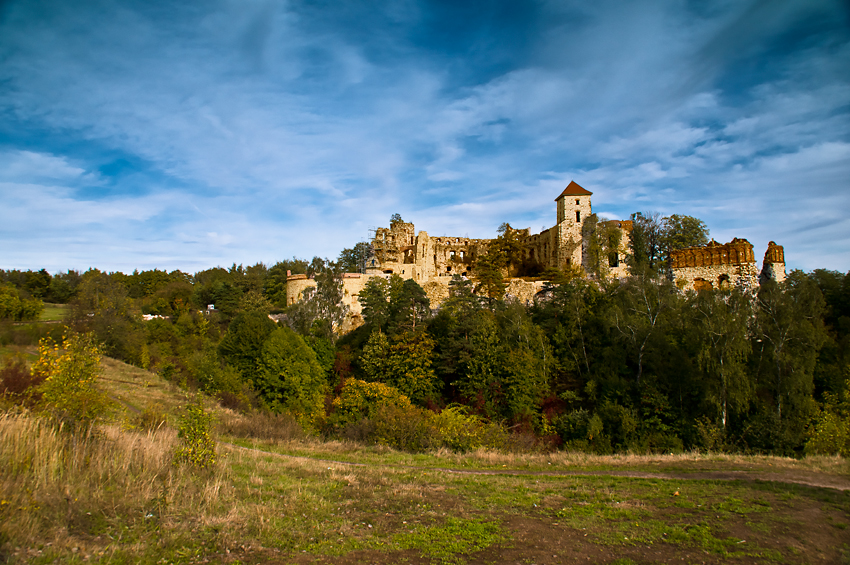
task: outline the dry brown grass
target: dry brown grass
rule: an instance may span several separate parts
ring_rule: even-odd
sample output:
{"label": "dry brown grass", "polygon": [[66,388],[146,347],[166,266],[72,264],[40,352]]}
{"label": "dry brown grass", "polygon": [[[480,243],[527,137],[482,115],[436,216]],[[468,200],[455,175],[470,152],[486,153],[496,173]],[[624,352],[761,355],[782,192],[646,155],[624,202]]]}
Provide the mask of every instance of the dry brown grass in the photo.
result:
{"label": "dry brown grass", "polygon": [[[156,410],[170,416],[172,422],[189,398],[186,391],[167,381],[155,373],[104,356],[102,363],[102,371],[97,383],[115,403],[118,419],[130,419],[146,410]],[[208,405],[212,406],[213,402],[209,400]]]}
{"label": "dry brown grass", "polygon": [[261,413],[241,414],[225,409],[219,410],[218,426],[220,433],[239,438],[245,438],[261,440],[268,440],[275,443],[298,441],[306,439],[307,435],[294,417],[288,414],[279,414]]}
{"label": "dry brown grass", "polygon": [[0,417],[0,532],[19,548],[33,547],[49,542],[53,551],[76,547],[86,552],[107,552],[115,545],[107,538],[93,537],[92,532],[124,529],[132,533],[133,542],[120,549],[142,552],[154,541],[150,526],[172,530],[176,525],[191,526],[196,522],[206,523],[215,512],[227,480],[223,468],[209,473],[199,482],[191,469],[173,465],[174,450],[177,439],[173,429],[165,427],[145,433],[127,431],[115,425],[74,433],[59,429],[44,420],[25,413],[7,413]]}

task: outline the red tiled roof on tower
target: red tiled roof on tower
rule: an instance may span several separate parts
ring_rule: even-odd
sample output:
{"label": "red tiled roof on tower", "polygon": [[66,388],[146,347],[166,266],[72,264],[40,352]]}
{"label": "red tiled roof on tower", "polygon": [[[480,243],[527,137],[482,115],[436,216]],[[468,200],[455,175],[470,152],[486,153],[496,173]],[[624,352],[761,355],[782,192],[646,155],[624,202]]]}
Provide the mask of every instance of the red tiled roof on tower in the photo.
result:
{"label": "red tiled roof on tower", "polygon": [[592,195],[592,192],[585,189],[572,180],[569,185],[565,189],[555,200],[556,201],[566,196],[579,196]]}

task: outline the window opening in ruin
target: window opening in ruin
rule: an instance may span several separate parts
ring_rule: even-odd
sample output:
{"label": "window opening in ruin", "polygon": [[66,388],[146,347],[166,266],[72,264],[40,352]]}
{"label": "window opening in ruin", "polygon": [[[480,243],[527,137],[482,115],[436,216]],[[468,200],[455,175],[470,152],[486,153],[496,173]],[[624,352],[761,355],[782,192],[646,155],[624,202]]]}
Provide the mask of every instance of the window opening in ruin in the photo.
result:
{"label": "window opening in ruin", "polygon": [[580,211],[576,211],[576,222],[580,222]]}
{"label": "window opening in ruin", "polygon": [[568,258],[566,260],[566,265],[570,266],[569,265],[571,264],[571,260],[572,259]]}
{"label": "window opening in ruin", "polygon": [[446,268],[446,272],[451,272],[451,268],[450,266]]}
{"label": "window opening in ruin", "polygon": [[460,251],[460,256],[461,260],[463,260],[465,255],[465,252],[464,251]]}
{"label": "window opening in ruin", "polygon": [[613,268],[615,268],[619,266],[619,258],[618,253],[614,252],[609,254],[609,266]]}
{"label": "window opening in ruin", "polygon": [[450,251],[450,260],[455,260],[455,251]]}
{"label": "window opening in ruin", "polygon": [[730,282],[730,278],[728,274],[723,274],[718,277],[718,286],[722,288],[724,285],[728,286]]}

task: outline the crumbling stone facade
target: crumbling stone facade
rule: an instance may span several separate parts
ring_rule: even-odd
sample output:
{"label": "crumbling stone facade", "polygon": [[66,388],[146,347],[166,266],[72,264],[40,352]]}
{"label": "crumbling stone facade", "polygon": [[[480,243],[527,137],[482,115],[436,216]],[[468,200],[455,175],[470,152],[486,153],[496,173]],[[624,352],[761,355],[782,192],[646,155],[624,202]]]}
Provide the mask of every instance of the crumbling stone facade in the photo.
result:
{"label": "crumbling stone facade", "polygon": [[[753,293],[759,285],[760,278],[751,243],[745,239],[734,238],[730,243],[721,244],[713,240],[704,246],[681,249],[671,252],[671,267],[674,281],[681,290],[698,290],[736,286]],[[776,262],[770,262],[770,277],[785,280],[784,253],[781,247],[772,242],[765,257],[765,269],[768,269],[767,257],[776,258]]]}
{"label": "crumbling stone facade", "polygon": [[783,282],[786,277],[784,250],[783,246],[778,245],[774,242],[770,241],[764,257],[762,271],[760,275],[760,282],[765,282],[768,280],[773,280],[779,283]]}
{"label": "crumbling stone facade", "polygon": [[618,249],[609,253],[608,270],[609,276],[620,279],[628,277],[629,273],[627,262],[627,258],[629,253],[630,237],[633,230],[633,221],[629,220],[610,220],[604,223],[620,229],[621,234],[620,243]]}

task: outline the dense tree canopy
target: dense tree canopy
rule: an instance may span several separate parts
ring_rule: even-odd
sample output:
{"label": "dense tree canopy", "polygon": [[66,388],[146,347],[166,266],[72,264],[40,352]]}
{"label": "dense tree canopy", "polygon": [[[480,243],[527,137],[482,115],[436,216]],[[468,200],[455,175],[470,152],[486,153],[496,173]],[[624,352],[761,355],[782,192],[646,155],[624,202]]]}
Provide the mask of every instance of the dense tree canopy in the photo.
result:
{"label": "dense tree canopy", "polygon": [[[606,277],[610,252],[619,246],[620,231],[591,215],[585,224],[590,277],[577,270],[546,272],[549,281],[530,305],[504,298],[505,278],[521,258],[516,231],[505,225],[490,252],[477,260],[475,280],[453,277],[445,300],[435,310],[418,283],[395,276],[371,278],[359,295],[365,325],[339,338],[344,315],[341,264],[320,259],[209,269],[192,275],[154,270],[127,274],[89,270],[86,274],[0,271],[0,310],[4,340],[25,340],[25,332],[49,331],[49,325],[12,325],[22,317],[20,304],[60,297],[70,301],[68,323],[100,344],[104,353],[150,369],[183,386],[201,388],[232,408],[291,412],[307,428],[330,434],[396,428],[399,434],[429,429],[413,422],[431,409],[531,435],[537,442],[599,452],[704,449],[783,453],[850,453],[850,273],[793,271],[782,284],[767,280],[755,293],[738,288],[682,293],[665,275],[671,250],[706,243],[706,226],[693,217],[639,214],[632,235],[631,276],[622,280]],[[285,304],[286,270],[313,276],[317,287],[296,305]],[[282,327],[267,315],[273,308],[283,312]],[[161,316],[144,322],[141,313]]]}

